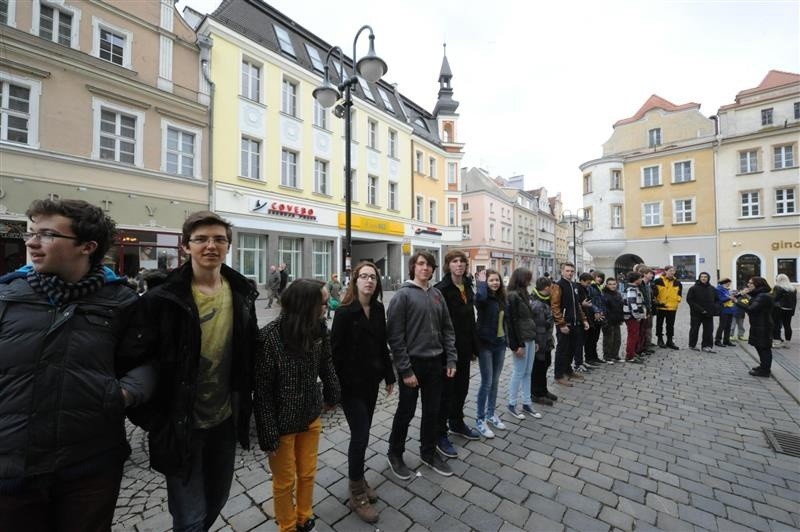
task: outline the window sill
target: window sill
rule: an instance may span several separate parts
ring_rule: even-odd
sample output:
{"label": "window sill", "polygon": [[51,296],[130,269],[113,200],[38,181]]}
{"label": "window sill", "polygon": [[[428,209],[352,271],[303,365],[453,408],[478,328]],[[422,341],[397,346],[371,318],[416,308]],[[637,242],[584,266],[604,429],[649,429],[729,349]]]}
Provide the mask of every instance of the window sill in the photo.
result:
{"label": "window sill", "polygon": [[243,180],[254,183],[265,184],[266,184],[266,181],[262,179],[245,176],[240,175],[239,174],[238,179]]}
{"label": "window sill", "polygon": [[779,218],[796,216],[800,216],[800,210],[796,212],[788,213],[784,213],[774,214],[773,217],[775,218]]}
{"label": "window sill", "polygon": [[642,224],[641,227],[646,228],[653,228],[664,227],[664,224],[662,223],[658,224],[654,224],[648,225]]}
{"label": "window sill", "polygon": [[742,172],[735,174],[737,177],[740,176],[747,176],[751,175],[762,174],[763,172],[763,170],[755,170],[757,171],[746,172]]}
{"label": "window sill", "polygon": [[334,133],[333,132],[325,127],[315,124],[313,124],[314,129],[318,130],[318,131],[330,134]]}
{"label": "window sill", "polygon": [[267,109],[267,105],[257,100],[254,100],[240,94],[239,99],[244,102],[255,105],[264,109]]}
{"label": "window sill", "polygon": [[793,166],[789,166],[778,168],[772,168],[772,171],[776,171],[789,170],[796,169],[800,168],[799,166],[795,165]]}
{"label": "window sill", "polygon": [[382,208],[380,205],[371,203],[367,203],[366,206],[370,208],[376,209],[380,209]]}
{"label": "window sill", "polygon": [[697,221],[693,221],[681,222],[673,221],[672,225],[674,226],[683,225],[696,225],[697,223]]}
{"label": "window sill", "polygon": [[299,123],[302,123],[303,121],[302,119],[296,116],[291,114],[284,111],[280,111],[280,115],[291,119]]}
{"label": "window sill", "polygon": [[312,194],[314,196],[320,197],[328,199],[332,199],[334,197],[333,196],[325,192],[313,191]]}
{"label": "window sill", "polygon": [[303,189],[294,186],[282,184],[280,184],[279,187],[281,189],[299,193],[303,193]]}
{"label": "window sill", "polygon": [[368,151],[373,152],[379,154],[382,152],[377,148],[373,146],[368,145],[367,147]]}
{"label": "window sill", "polygon": [[766,218],[762,215],[758,215],[760,216],[741,216],[737,218],[740,220],[748,220],[758,219],[762,219]]}
{"label": "window sill", "polygon": [[641,185],[641,187],[639,188],[646,189],[662,187],[663,185],[663,183],[657,183],[659,184],[651,185]]}
{"label": "window sill", "polygon": [[674,185],[678,185],[692,183],[696,182],[696,179],[689,179],[691,180],[679,181],[672,181],[671,184]]}
{"label": "window sill", "polygon": [[400,211],[398,209],[389,207],[388,209],[387,207],[387,211],[395,213],[400,213]]}

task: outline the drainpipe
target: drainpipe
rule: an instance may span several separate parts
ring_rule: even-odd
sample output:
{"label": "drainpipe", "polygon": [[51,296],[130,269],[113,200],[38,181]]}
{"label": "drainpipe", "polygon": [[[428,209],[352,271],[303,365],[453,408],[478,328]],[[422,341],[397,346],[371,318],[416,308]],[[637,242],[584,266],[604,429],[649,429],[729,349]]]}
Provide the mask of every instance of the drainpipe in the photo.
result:
{"label": "drainpipe", "polygon": [[198,35],[197,39],[197,43],[200,48],[201,70],[203,76],[210,88],[210,94],[208,128],[208,164],[207,168],[208,180],[208,200],[209,210],[213,212],[215,210],[214,199],[213,161],[214,147],[213,139],[214,137],[214,113],[215,85],[210,76],[209,68],[211,49],[213,45],[213,41],[209,36],[203,35]]}
{"label": "drainpipe", "polygon": [[[714,140],[712,143],[712,152],[713,156],[712,163],[712,176],[715,195],[714,206],[715,204],[714,228],[716,239],[715,251],[716,253],[716,271],[718,280],[721,278],[720,249],[719,214],[720,205],[719,196],[719,192],[717,188],[718,154],[721,140],[719,118],[716,114],[709,117],[714,123]],[[732,272],[732,278],[735,272]]]}

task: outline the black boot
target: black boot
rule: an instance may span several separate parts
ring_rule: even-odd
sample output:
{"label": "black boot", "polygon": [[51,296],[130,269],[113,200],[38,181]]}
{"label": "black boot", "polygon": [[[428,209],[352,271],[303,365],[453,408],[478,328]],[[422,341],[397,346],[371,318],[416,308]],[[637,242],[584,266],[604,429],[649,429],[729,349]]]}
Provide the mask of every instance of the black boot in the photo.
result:
{"label": "black boot", "polygon": [[668,337],[667,340],[666,347],[670,348],[674,350],[679,350],[680,348],[676,345],[674,343],[671,337]]}
{"label": "black boot", "polygon": [[657,346],[660,348],[665,348],[666,346],[666,344],[664,342],[662,337],[660,336],[658,336],[657,342]]}

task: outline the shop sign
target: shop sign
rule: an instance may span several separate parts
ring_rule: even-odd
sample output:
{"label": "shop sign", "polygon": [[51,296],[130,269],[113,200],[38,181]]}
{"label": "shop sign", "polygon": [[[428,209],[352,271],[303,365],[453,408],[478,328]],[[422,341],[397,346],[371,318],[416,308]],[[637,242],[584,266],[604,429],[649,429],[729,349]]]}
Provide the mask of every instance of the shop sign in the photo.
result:
{"label": "shop sign", "polygon": [[252,208],[252,212],[260,212],[280,216],[306,220],[316,221],[317,217],[313,208],[282,202],[263,200],[256,200]]}
{"label": "shop sign", "polygon": [[441,232],[438,228],[434,227],[426,227],[422,228],[416,228],[415,230],[415,234],[427,234],[437,236],[442,236]]}
{"label": "shop sign", "polygon": [[800,241],[775,241],[770,243],[771,250],[776,251],[783,249],[796,249],[800,248]]}
{"label": "shop sign", "polygon": [[[370,217],[359,215],[351,215],[351,229],[367,232],[400,236],[405,233],[403,223],[396,222],[375,217]],[[345,228],[346,224],[346,217],[345,213],[339,213],[338,218],[339,228]]]}
{"label": "shop sign", "polygon": [[513,257],[514,256],[510,253],[495,252],[491,252],[491,258],[512,259]]}

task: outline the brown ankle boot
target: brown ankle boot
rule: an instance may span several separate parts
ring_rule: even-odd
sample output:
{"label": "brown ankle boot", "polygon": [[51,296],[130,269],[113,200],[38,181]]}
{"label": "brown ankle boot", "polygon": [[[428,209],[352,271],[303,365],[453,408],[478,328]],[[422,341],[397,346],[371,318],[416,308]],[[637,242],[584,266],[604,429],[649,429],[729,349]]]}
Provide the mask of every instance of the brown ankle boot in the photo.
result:
{"label": "brown ankle boot", "polygon": [[350,510],[356,513],[359,518],[368,523],[373,523],[377,522],[379,517],[378,513],[371,504],[365,490],[364,479],[357,481],[349,480],[350,496],[347,505]]}
{"label": "brown ankle boot", "polygon": [[378,498],[376,493],[374,489],[370,487],[365,478],[364,477],[363,481],[365,489],[369,502],[373,504],[377,502]]}

